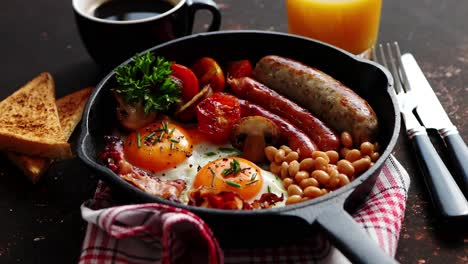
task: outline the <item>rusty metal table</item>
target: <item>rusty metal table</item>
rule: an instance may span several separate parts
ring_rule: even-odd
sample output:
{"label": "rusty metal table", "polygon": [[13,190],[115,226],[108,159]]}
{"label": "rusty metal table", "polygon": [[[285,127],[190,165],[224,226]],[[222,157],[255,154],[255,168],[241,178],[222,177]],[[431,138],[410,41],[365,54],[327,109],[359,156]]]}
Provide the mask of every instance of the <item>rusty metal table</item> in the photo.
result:
{"label": "rusty metal table", "polygon": [[[41,183],[33,186],[6,159],[0,158],[0,263],[75,263],[78,258],[86,224],[80,218],[79,207],[82,202],[91,197],[98,178],[76,159],[58,162],[51,167]],[[70,1],[39,0],[35,1],[18,0],[3,2],[0,11],[0,51],[2,63],[0,63],[0,99],[4,98],[40,72],[49,70],[55,78],[58,97],[89,85],[95,85],[106,72],[98,68],[87,54],[81,42],[75,25]],[[453,0],[440,1],[436,0],[414,1],[394,0],[384,1],[379,38],[381,42],[397,40],[404,51],[411,51],[419,61],[443,104],[466,142],[468,139],[468,28],[466,21],[468,2]],[[402,131],[399,141],[394,153],[408,171],[412,178],[405,220],[400,236],[397,258],[401,263],[468,263],[468,231],[440,225],[435,219],[436,213],[430,204],[429,197],[418,169],[410,145]],[[222,29],[257,29],[279,31],[287,31],[286,14],[283,0],[217,0],[223,15]],[[202,12],[196,26],[201,32],[209,18]],[[70,142],[76,142],[77,136],[75,132]],[[442,147],[440,140],[434,139],[435,143]]]}

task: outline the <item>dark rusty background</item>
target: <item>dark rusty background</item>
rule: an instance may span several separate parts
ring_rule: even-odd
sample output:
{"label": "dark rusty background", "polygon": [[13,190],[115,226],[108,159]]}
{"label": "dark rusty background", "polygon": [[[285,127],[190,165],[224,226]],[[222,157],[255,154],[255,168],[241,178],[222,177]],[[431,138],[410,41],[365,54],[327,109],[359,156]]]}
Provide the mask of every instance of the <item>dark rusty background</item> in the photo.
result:
{"label": "dark rusty background", "polygon": [[[10,164],[3,157],[0,161],[0,263],[76,263],[86,227],[79,214],[79,204],[92,196],[97,178],[76,159],[59,162],[53,165],[41,183],[33,186]],[[3,2],[0,11],[0,52],[2,60],[0,64],[0,99],[4,98],[40,72],[49,70],[55,78],[58,97],[89,85],[95,85],[105,73],[96,66],[87,54],[80,40],[73,16],[71,1],[41,0],[34,1],[18,0]],[[453,0],[427,0],[415,1],[394,0],[383,3],[379,42],[398,41],[402,50],[413,53],[431,82],[443,105],[465,140],[468,141],[468,26],[466,18],[468,11],[468,2]],[[453,226],[445,226],[438,223],[410,146],[402,131],[402,135],[394,153],[408,171],[412,178],[405,220],[400,236],[397,258],[401,263],[468,263],[468,237],[466,231]],[[257,29],[279,31],[287,31],[287,20],[283,1],[273,0],[218,0],[223,16],[222,29]],[[197,32],[203,31],[209,20],[208,13],[201,12],[196,24]],[[440,140],[434,137],[434,143],[440,147],[441,153],[445,156]],[[248,43],[239,43],[240,47],[248,48]],[[71,140],[76,143],[77,132]]]}

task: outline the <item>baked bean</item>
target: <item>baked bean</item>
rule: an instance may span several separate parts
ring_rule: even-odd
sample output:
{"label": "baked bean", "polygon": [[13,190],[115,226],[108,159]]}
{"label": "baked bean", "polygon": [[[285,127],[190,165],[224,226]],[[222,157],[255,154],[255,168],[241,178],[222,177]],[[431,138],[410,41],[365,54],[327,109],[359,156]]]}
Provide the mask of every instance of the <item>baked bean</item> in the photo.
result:
{"label": "baked bean", "polygon": [[318,197],[322,195],[322,191],[318,187],[312,186],[308,186],[310,187],[305,188],[303,193],[305,197],[314,198]]}
{"label": "baked bean", "polygon": [[298,161],[297,160],[293,160],[293,161],[289,163],[288,173],[290,177],[294,177],[297,173],[299,171],[300,165]]}
{"label": "baked bean", "polygon": [[343,174],[339,174],[337,177],[339,180],[339,186],[341,187],[349,183],[350,181],[347,175]]}
{"label": "baked bean", "polygon": [[376,161],[377,161],[380,156],[381,155],[377,152],[374,152],[370,154],[371,161],[375,162]]}
{"label": "baked bean", "polygon": [[332,173],[336,173],[334,172],[338,173],[337,169],[337,165],[333,164],[328,164],[327,167],[326,171],[330,176]]}
{"label": "baked bean", "polygon": [[315,160],[315,169],[318,170],[325,170],[327,169],[328,161],[321,157],[317,157]]}
{"label": "baked bean", "polygon": [[328,164],[330,160],[328,156],[325,152],[319,151],[313,151],[312,154],[312,158],[314,159],[318,159],[316,158],[321,157],[327,161]]}
{"label": "baked bean", "polygon": [[294,178],[297,183],[299,183],[303,180],[309,178],[309,173],[306,171],[299,171],[294,177]]}
{"label": "baked bean", "polygon": [[309,200],[309,198],[307,197],[302,197],[301,202],[303,202]]}
{"label": "baked bean", "polygon": [[290,195],[286,201],[286,205],[293,204],[300,202],[302,199],[302,197],[298,195],[291,195],[291,197]]}
{"label": "baked bean", "polygon": [[314,167],[315,161],[311,158],[305,158],[307,159],[303,159],[300,163],[300,170],[304,170],[309,171],[313,169]]}
{"label": "baked bean", "polygon": [[350,150],[350,149],[345,147],[341,149],[340,152],[340,156],[343,158],[345,158],[347,154]]}
{"label": "baked bean", "polygon": [[346,155],[345,159],[351,162],[353,162],[361,158],[361,152],[357,149],[353,149],[349,151]]}
{"label": "baked bean", "polygon": [[376,163],[373,162],[372,161],[370,165],[371,167]]}
{"label": "baked bean", "polygon": [[281,164],[281,168],[280,173],[282,179],[288,177],[289,175],[288,171],[289,167],[289,164],[285,161],[284,160]]}
{"label": "baked bean", "polygon": [[274,160],[276,163],[280,163],[284,161],[285,155],[285,151],[282,149],[280,149],[275,153]]}
{"label": "baked bean", "polygon": [[338,152],[333,150],[330,150],[325,152],[329,159],[329,163],[333,164],[337,164],[336,163],[339,159],[339,154]]}
{"label": "baked bean", "polygon": [[351,148],[353,144],[353,142],[351,134],[348,132],[345,131],[341,133],[341,142],[343,146],[347,148]]}
{"label": "baked bean", "polygon": [[330,179],[330,178],[329,174],[325,171],[321,170],[314,170],[310,176],[314,178],[320,183],[318,184],[327,185]]}
{"label": "baked bean", "polygon": [[284,178],[283,181],[283,185],[285,188],[286,190],[292,183],[293,185],[294,181],[292,178],[286,177],[288,178]]}
{"label": "baked bean", "polygon": [[366,160],[372,161],[369,155],[366,155],[361,158],[366,159],[368,159]]}
{"label": "baked bean", "polygon": [[267,158],[270,162],[274,162],[274,159],[276,152],[279,150],[277,149],[273,146],[267,146],[264,151],[265,151],[265,154]]}
{"label": "baked bean", "polygon": [[336,175],[330,176],[330,179],[328,183],[327,187],[334,189],[338,187],[340,183],[340,179],[337,177],[338,175],[337,173]]}
{"label": "baked bean", "polygon": [[318,181],[314,178],[310,178],[309,176],[309,178],[302,180],[299,184],[300,187],[304,189],[310,186],[313,186],[318,187],[319,185]]}
{"label": "baked bean", "polygon": [[293,150],[289,147],[285,145],[281,145],[283,146],[279,146],[281,147],[279,148],[284,150],[286,155]]}
{"label": "baked bean", "polygon": [[374,153],[374,145],[372,143],[368,142],[363,142],[360,146],[360,150],[363,155],[370,155],[373,151]]}
{"label": "baked bean", "polygon": [[298,160],[299,156],[298,152],[294,151],[289,152],[286,156],[285,159],[285,161],[287,161],[289,163],[293,161],[294,160]]}
{"label": "baked bean", "polygon": [[299,186],[295,184],[290,184],[292,185],[289,185],[287,189],[288,193],[290,196],[293,195],[297,195],[301,196],[303,195],[303,191]]}
{"label": "baked bean", "polygon": [[363,158],[353,162],[352,164],[355,170],[355,174],[359,174],[365,171],[370,168],[371,161],[367,159]]}
{"label": "baked bean", "polygon": [[322,195],[328,194],[326,193],[330,193],[328,192],[330,191],[324,188],[321,189]]}
{"label": "baked bean", "polygon": [[380,150],[380,144],[377,142],[375,142],[374,145],[374,150],[375,152],[379,152]]}
{"label": "baked bean", "polygon": [[355,171],[354,167],[353,167],[352,163],[347,160],[343,160],[345,159],[338,161],[337,166],[339,172],[349,176],[353,176]]}
{"label": "baked bean", "polygon": [[274,174],[279,175],[281,170],[281,164],[280,164],[273,162],[270,165],[270,171]]}

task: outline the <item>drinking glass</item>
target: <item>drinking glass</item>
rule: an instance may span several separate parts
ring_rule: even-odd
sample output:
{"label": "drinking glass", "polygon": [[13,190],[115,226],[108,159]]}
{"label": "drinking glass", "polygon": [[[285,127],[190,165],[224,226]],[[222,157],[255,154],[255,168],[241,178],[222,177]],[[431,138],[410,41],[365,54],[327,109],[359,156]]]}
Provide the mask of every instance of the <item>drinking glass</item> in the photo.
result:
{"label": "drinking glass", "polygon": [[286,0],[286,5],[288,17],[288,27],[289,33],[305,36],[325,42],[341,48],[357,55],[368,57],[370,49],[376,42],[378,34],[382,0]]}

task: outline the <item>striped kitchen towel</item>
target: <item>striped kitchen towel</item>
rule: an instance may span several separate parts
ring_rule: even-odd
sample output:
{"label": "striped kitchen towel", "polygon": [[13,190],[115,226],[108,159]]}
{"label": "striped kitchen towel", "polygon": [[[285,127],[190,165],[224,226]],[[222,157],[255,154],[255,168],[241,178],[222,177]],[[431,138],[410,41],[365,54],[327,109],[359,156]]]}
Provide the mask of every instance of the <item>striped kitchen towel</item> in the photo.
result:
{"label": "striped kitchen towel", "polygon": [[[156,203],[132,205],[120,205],[112,199],[111,191],[104,183],[100,183],[94,198],[82,205],[82,215],[88,225],[79,263],[85,264],[114,263],[241,263],[347,263],[346,258],[325,239],[321,234],[279,247],[239,248],[221,248],[209,227],[195,214],[182,209]],[[404,214],[410,180],[408,174],[394,157],[390,156],[386,162],[373,188],[363,204],[353,215],[354,220],[365,229],[371,238],[386,252],[391,256],[395,255]]]}

